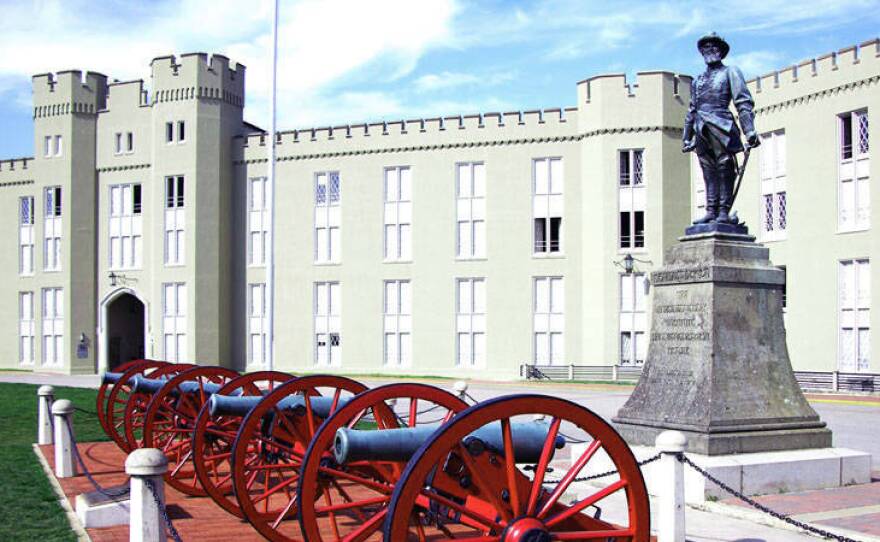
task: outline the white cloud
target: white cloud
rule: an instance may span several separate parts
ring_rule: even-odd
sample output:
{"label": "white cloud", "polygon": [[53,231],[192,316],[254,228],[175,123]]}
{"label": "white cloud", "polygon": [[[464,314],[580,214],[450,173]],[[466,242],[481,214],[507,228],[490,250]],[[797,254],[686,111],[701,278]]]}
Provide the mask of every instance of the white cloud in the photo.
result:
{"label": "white cloud", "polygon": [[497,72],[478,75],[469,73],[444,71],[439,73],[426,74],[416,79],[413,83],[413,88],[418,92],[432,92],[460,87],[486,87],[498,85],[516,78],[516,74],[509,72]]}
{"label": "white cloud", "polygon": [[739,67],[746,77],[750,79],[757,76],[763,75],[781,67],[784,59],[783,55],[776,51],[754,51],[741,54],[730,55],[725,61],[725,63]]}

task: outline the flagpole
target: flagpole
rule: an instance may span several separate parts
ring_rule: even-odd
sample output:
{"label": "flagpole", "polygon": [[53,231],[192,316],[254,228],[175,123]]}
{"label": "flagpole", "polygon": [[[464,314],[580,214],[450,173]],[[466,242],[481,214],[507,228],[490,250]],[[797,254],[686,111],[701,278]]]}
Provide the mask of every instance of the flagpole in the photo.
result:
{"label": "flagpole", "polygon": [[268,370],[274,370],[275,365],[274,360],[275,347],[274,338],[274,305],[275,279],[274,259],[275,203],[274,193],[276,152],[276,115],[277,59],[279,0],[273,0],[272,21],[272,42],[271,87],[269,149],[267,183],[267,193],[269,222],[268,241],[268,251],[266,265],[266,301],[267,323],[267,354]]}

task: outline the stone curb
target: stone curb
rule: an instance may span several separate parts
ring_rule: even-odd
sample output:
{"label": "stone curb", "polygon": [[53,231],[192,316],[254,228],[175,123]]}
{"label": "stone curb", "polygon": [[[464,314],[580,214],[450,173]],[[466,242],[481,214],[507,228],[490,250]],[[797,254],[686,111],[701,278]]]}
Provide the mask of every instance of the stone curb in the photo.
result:
{"label": "stone curb", "polygon": [[93,542],[71,506],[63,490],[55,477],[52,469],[42,453],[38,444],[32,444],[32,448],[54,492],[58,498],[58,502],[65,514],[72,530],[77,536],[78,542]]}
{"label": "stone curb", "polygon": [[[783,529],[815,537],[819,539],[825,539],[815,534],[808,532],[754,509],[708,501],[701,503],[688,503],[687,507],[707,512],[733,518],[746,520],[755,523],[775,528]],[[880,542],[880,537],[831,526],[809,523],[829,532],[864,542]],[[793,515],[793,519],[797,519],[797,515]]]}

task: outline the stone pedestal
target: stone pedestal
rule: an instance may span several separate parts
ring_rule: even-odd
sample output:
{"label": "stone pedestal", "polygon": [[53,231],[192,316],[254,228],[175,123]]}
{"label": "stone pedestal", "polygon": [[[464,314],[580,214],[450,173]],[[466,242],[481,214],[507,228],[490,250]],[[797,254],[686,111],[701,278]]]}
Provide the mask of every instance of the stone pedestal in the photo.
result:
{"label": "stone pedestal", "polygon": [[747,235],[715,232],[686,236],[667,251],[664,267],[650,275],[654,292],[650,342],[646,363],[637,387],[613,420],[619,432],[632,445],[652,446],[659,433],[672,428],[687,435],[689,452],[711,456],[717,455],[831,447],[831,433],[805,399],[795,379],[787,353],[782,308],[784,273],[769,262],[769,250]]}

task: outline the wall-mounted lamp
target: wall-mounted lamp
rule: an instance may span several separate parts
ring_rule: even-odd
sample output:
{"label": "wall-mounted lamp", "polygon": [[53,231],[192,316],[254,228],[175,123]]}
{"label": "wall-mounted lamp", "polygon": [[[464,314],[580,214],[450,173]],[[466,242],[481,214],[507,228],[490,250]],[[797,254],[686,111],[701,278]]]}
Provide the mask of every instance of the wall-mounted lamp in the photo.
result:
{"label": "wall-mounted lamp", "polygon": [[108,277],[110,281],[110,286],[115,287],[120,284],[124,284],[128,279],[124,274],[118,273],[113,272],[115,271],[110,271]]}
{"label": "wall-mounted lamp", "polygon": [[[622,268],[626,274],[630,274],[637,272],[636,263],[653,264],[652,260],[643,260],[635,258],[631,254],[627,253],[620,261],[614,261],[614,264]],[[645,294],[648,294],[650,287],[650,281],[647,275],[644,280]]]}

